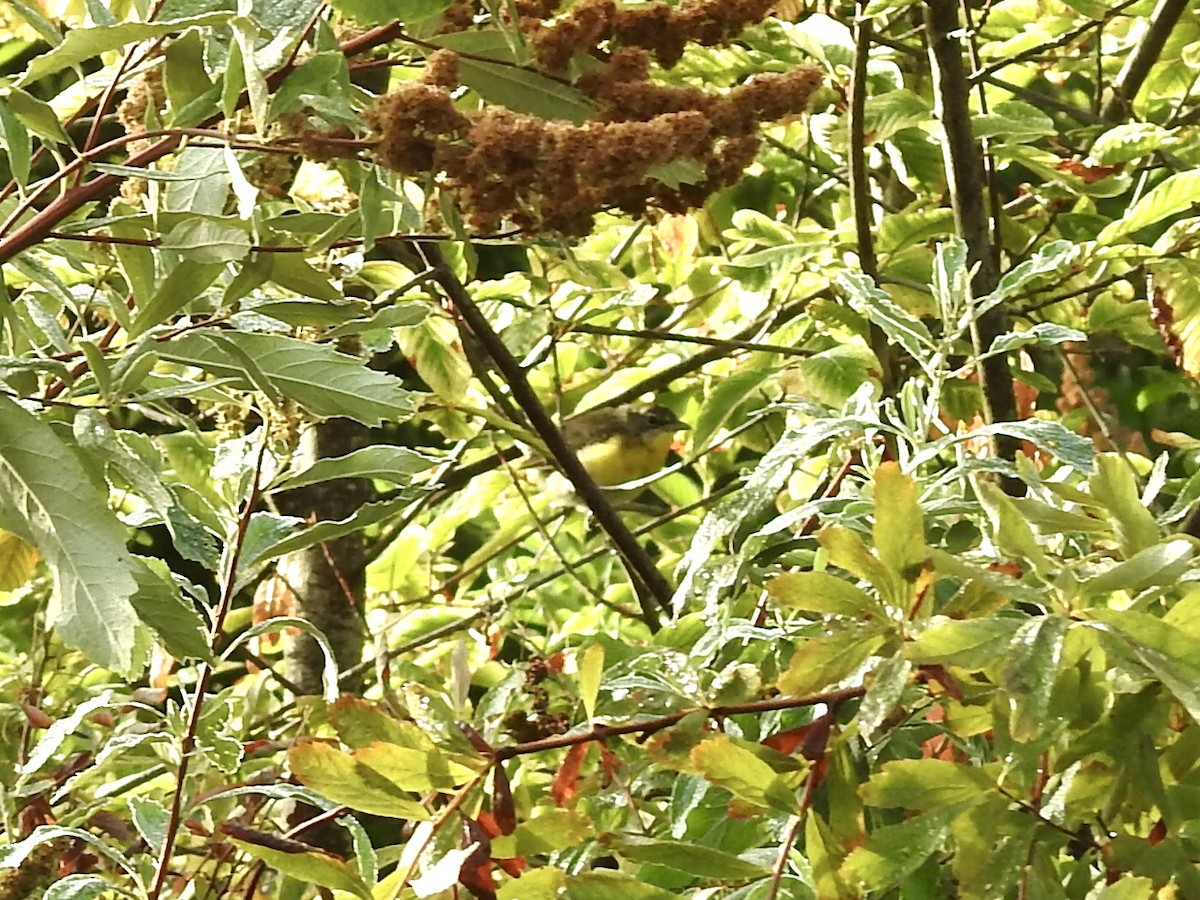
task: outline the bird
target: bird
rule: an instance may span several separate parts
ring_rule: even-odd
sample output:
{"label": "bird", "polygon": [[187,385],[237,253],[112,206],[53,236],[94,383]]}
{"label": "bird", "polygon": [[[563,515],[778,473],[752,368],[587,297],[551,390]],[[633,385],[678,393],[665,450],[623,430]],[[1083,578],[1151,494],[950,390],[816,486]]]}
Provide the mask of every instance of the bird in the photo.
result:
{"label": "bird", "polygon": [[666,406],[633,403],[616,407],[592,410],[568,419],[560,425],[563,435],[595,482],[602,487],[610,487],[643,478],[660,470],[664,465],[677,432],[689,428]]}

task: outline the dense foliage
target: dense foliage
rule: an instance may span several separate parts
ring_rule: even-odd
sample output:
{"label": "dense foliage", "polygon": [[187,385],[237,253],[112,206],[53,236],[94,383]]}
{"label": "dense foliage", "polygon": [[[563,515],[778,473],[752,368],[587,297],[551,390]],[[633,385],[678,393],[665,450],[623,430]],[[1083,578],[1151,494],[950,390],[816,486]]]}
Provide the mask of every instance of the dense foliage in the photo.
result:
{"label": "dense foliage", "polygon": [[[927,2],[428,0],[15,0],[0,11],[0,264],[0,828],[0,899],[122,897],[603,898],[1200,898],[1200,565],[1197,561],[1200,335],[1200,14],[1183,0]],[[657,402],[689,426],[663,471],[615,490],[596,487],[557,427],[572,414],[634,402]]]}

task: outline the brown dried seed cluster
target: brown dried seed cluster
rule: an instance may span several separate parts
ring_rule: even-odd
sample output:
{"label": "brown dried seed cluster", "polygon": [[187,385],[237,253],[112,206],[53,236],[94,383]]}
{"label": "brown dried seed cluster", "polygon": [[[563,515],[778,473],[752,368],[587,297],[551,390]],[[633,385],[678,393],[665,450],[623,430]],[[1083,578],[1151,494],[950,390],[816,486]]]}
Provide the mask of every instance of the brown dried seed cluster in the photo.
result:
{"label": "brown dried seed cluster", "polygon": [[144,131],[147,112],[152,109],[162,112],[166,104],[166,95],[161,66],[145,71],[130,84],[125,98],[117,107],[117,119],[128,135]]}
{"label": "brown dried seed cluster", "polygon": [[676,65],[689,42],[709,46],[727,42],[749,25],[762,21],[776,0],[689,0],[677,6],[660,3],[650,3],[629,7],[618,7],[614,0],[581,0],[559,19],[547,24],[534,17],[522,17],[521,26],[530,34],[532,47],[539,64],[550,72],[563,73],[575,54],[592,52],[600,41],[608,41],[616,47],[641,47],[653,53],[660,65],[666,68]]}
{"label": "brown dried seed cluster", "polygon": [[[452,192],[468,225],[486,233],[511,225],[530,233],[553,232],[573,236],[589,233],[595,213],[611,207],[642,216],[649,206],[676,213],[701,205],[715,191],[735,183],[758,151],[758,125],[802,112],[820,82],[820,71],[811,66],[757,76],[721,95],[697,88],[660,85],[649,81],[650,53],[662,48],[628,47],[614,51],[604,65],[585,74],[577,85],[599,105],[595,119],[579,125],[546,120],[493,105],[467,116],[455,107],[450,91],[458,84],[458,56],[444,49],[431,55],[421,82],[406,84],[380,99],[366,117],[379,136],[376,153],[380,164],[408,175],[433,174]],[[571,9],[570,21],[595,44],[612,21],[609,0],[586,0]],[[664,167],[684,159],[701,175],[673,186]],[[554,0],[521,0],[525,12],[545,11]],[[706,2],[682,6],[674,11],[703,11],[715,6]],[[741,21],[728,14],[721,22]]]}

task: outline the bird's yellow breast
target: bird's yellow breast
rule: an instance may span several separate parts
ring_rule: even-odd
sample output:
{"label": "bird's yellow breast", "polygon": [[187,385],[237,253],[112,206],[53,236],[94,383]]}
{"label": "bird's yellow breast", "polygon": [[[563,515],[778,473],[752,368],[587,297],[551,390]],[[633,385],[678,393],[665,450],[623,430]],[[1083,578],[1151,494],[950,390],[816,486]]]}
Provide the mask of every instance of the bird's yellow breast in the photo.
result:
{"label": "bird's yellow breast", "polygon": [[603,442],[589,445],[577,451],[579,459],[597,484],[603,486],[613,486],[645,477],[661,469],[664,465],[674,439],[673,434],[659,432],[643,435],[617,435]]}

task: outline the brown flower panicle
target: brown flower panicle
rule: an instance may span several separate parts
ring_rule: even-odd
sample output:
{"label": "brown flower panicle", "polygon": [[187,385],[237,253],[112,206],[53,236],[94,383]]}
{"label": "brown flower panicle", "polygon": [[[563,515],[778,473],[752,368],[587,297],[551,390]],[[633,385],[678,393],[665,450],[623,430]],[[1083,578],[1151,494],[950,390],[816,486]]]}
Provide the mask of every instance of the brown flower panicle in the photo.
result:
{"label": "brown flower panicle", "polygon": [[[582,0],[551,22],[560,0],[518,0],[513,6],[541,69],[563,74],[576,54],[602,55],[605,61],[582,74],[574,86],[596,104],[593,117],[580,124],[543,119],[491,104],[471,113],[457,109],[452,94],[459,84],[459,55],[447,49],[431,54],[420,81],[407,83],[379,99],[365,117],[378,136],[375,152],[379,164],[406,175],[433,175],[454,197],[466,223],[481,233],[513,225],[529,234],[548,232],[577,237],[590,232],[596,213],[614,208],[639,217],[652,208],[678,213],[702,205],[713,192],[735,183],[758,152],[760,124],[802,113],[822,78],[816,66],[802,65],[785,72],[758,75],[722,94],[697,87],[658,84],[650,80],[651,61],[673,66],[688,43],[718,44],[729,40],[747,25],[763,19],[771,4],[765,0],[688,0],[676,8],[660,2],[621,9],[613,0]],[[689,166],[668,173],[664,168],[684,160]],[[682,181],[690,169],[693,183]]]}

